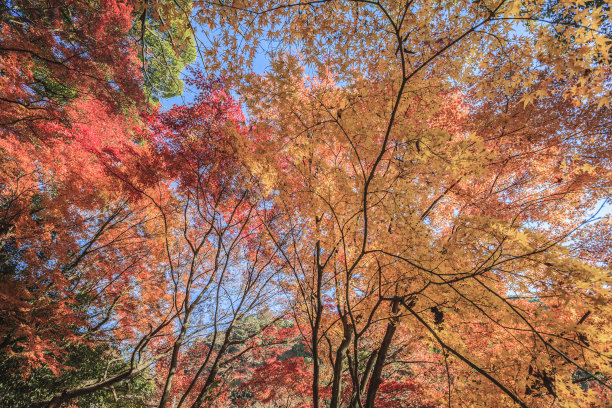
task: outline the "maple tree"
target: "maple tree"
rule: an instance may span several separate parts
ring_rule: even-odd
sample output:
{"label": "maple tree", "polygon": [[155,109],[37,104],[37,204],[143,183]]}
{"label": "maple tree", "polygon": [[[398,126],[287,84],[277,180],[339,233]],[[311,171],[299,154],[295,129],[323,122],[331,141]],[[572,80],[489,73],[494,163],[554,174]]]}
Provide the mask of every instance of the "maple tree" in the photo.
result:
{"label": "maple tree", "polygon": [[116,192],[96,155],[120,156],[129,155],[132,148],[132,128],[138,124],[140,111],[144,106],[141,68],[134,45],[137,40],[130,33],[136,12],[144,5],[138,2],[109,1],[98,4],[84,1],[55,2],[11,1],[2,3],[0,59],[2,68],[2,96],[0,100],[2,213],[0,242],[3,262],[2,299],[3,305],[2,350],[16,352],[34,366],[43,362],[52,364],[62,351],[55,343],[57,339],[78,337],[70,326],[81,326],[83,321],[74,310],[79,301],[73,296],[98,278],[92,273],[83,273],[89,266],[80,267],[91,255],[111,265],[110,251],[102,256],[97,246],[99,240],[107,241],[100,248],[112,242],[107,236],[117,220],[124,217],[125,199]]}
{"label": "maple tree", "polygon": [[[117,256],[112,234],[121,228],[118,222],[126,222],[131,211],[126,207],[128,198],[118,194],[98,156],[120,157],[130,155],[133,149],[133,128],[139,124],[140,113],[146,106],[142,85],[146,86],[150,95],[164,94],[170,96],[178,93],[176,83],[182,63],[176,64],[169,76],[163,77],[163,67],[155,68],[156,75],[150,74],[151,66],[161,65],[160,46],[168,57],[174,53],[193,54],[187,46],[192,43],[184,14],[187,3],[181,4],[179,9],[167,2],[8,1],[0,5],[1,41],[0,50],[2,93],[0,108],[2,167],[0,171],[2,206],[0,243],[3,263],[2,296],[4,318],[1,324],[2,349],[26,360],[28,365],[50,364],[53,370],[63,346],[56,344],[59,339],[77,340],[82,335],[74,333],[74,327],[87,325],[84,315],[99,310],[101,302],[113,299],[101,295],[93,297],[98,304],[90,303],[93,284],[113,266],[128,265],[138,256]],[[175,40],[159,39],[147,48],[146,40],[160,35],[157,20],[172,23],[172,32],[181,38]],[[171,83],[175,91],[164,88],[164,82]],[[142,59],[142,49],[153,49]],[[138,58],[139,49],[146,73]],[[149,25],[138,24],[145,18]]]}
{"label": "maple tree", "polygon": [[[144,175],[156,181],[157,187],[151,192],[139,191],[153,203],[163,221],[159,235],[163,240],[160,257],[166,266],[171,285],[168,314],[177,314],[178,333],[168,339],[172,352],[167,362],[167,373],[159,399],[159,407],[166,407],[172,394],[176,397],[172,405],[199,407],[208,399],[223,367],[254,347],[252,343],[259,330],[243,336],[236,336],[236,325],[265,305],[275,292],[265,288],[273,280],[277,267],[271,262],[276,250],[268,245],[262,225],[268,217],[253,180],[244,171],[237,159],[245,133],[239,105],[216,84],[198,76],[192,81],[201,91],[192,105],[175,107],[157,117],[159,121],[153,124],[152,158],[160,161],[145,164],[148,168],[164,171],[170,178],[153,173]],[[174,390],[173,382],[178,370],[182,371],[179,391]],[[182,355],[182,347],[192,342],[188,355]],[[197,338],[208,334],[206,341],[198,343]],[[139,185],[128,182],[132,188],[140,190]],[[143,166],[142,160],[136,165]]]}
{"label": "maple tree", "polygon": [[[435,2],[356,1],[200,3],[199,23],[214,29],[206,64],[224,74],[237,87],[259,127],[268,129],[272,142],[252,164],[285,211],[272,233],[288,264],[286,283],[294,293],[296,321],[303,327],[313,356],[312,405],[376,406],[379,386],[393,375],[384,368],[395,360],[443,362],[448,384],[437,387],[450,404],[546,406],[562,401],[563,405],[605,402],[610,388],[606,359],[609,321],[609,264],[581,255],[591,244],[601,250],[598,240],[576,242],[572,238],[590,230],[595,238],[610,228],[608,219],[597,219],[597,209],[609,194],[609,4],[577,2],[463,1]],[[252,71],[253,54],[263,47],[269,57],[269,72],[259,76]],[[332,384],[331,396],[323,395],[321,383]],[[347,401],[342,393],[347,386],[351,391]]]}
{"label": "maple tree", "polygon": [[[146,397],[159,407],[242,406],[417,407],[452,406],[608,406],[611,397],[610,328],[610,169],[610,2],[602,1],[453,0],[434,2],[412,0],[230,1],[74,1],[62,2],[15,1],[2,5],[0,40],[0,152],[1,364],[14,370],[1,386],[13,395],[31,388],[40,391],[31,402],[50,407],[89,403],[137,405]],[[155,102],[182,93],[181,70],[197,56],[206,71],[190,70],[185,82],[197,93],[192,103],[161,110]],[[129,395],[131,383],[140,394]]]}
{"label": "maple tree", "polygon": [[[88,312],[97,312],[87,320],[94,326],[98,342],[107,339],[118,343],[125,356],[116,360],[123,365],[103,377],[96,373],[80,383],[58,388],[54,394],[40,402],[52,407],[102,391],[148,372],[153,372],[159,406],[200,406],[220,397],[224,389],[218,382],[233,367],[229,364],[268,342],[260,337],[267,324],[243,334],[239,328],[249,316],[260,311],[276,293],[268,287],[274,280],[279,266],[271,261],[277,250],[266,242],[267,231],[261,226],[273,215],[258,196],[254,181],[239,164],[235,154],[245,147],[244,128],[239,105],[214,82],[197,75],[191,82],[202,91],[193,104],[143,116],[146,124],[135,133],[140,142],[131,148],[132,156],[96,154],[116,192],[128,197],[118,224],[119,234],[111,236],[114,241],[98,243],[104,250],[99,254],[109,266],[107,274],[101,274],[104,265],[92,264],[98,282],[91,290],[100,303],[88,306]],[[126,265],[122,272],[116,271],[119,265]]]}
{"label": "maple tree", "polygon": [[[139,231],[143,209],[131,201],[130,195],[116,189],[116,181],[108,176],[104,160],[125,158],[134,153],[133,131],[139,126],[141,110],[146,107],[136,38],[131,31],[141,7],[154,3],[63,1],[50,2],[12,1],[2,3],[0,14],[1,31],[0,58],[2,84],[0,142],[1,225],[0,242],[2,265],[0,284],[2,318],[0,323],[2,363],[12,371],[6,379],[9,388],[17,378],[32,377],[30,384],[40,384],[36,399],[51,398],[59,389],[80,386],[90,380],[95,371],[79,370],[81,377],[69,373],[86,353],[77,344],[93,348],[113,340],[104,333],[116,307],[128,298],[130,286],[147,256],[147,247],[134,245],[144,239]],[[49,388],[35,378],[47,378],[49,370],[55,377],[62,372],[62,378]],[[12,402],[30,406],[27,399],[17,396]],[[107,366],[104,375],[125,370]],[[105,353],[105,358],[119,364],[114,353]]]}

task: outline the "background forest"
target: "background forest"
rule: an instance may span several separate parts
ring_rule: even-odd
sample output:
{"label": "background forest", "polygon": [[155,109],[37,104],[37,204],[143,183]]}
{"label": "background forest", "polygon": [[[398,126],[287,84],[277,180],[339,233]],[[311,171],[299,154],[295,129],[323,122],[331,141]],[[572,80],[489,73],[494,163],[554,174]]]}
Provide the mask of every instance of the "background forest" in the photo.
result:
{"label": "background forest", "polygon": [[605,0],[0,0],[0,407],[330,407],[609,407],[612,403],[612,202],[612,54],[612,2]]}

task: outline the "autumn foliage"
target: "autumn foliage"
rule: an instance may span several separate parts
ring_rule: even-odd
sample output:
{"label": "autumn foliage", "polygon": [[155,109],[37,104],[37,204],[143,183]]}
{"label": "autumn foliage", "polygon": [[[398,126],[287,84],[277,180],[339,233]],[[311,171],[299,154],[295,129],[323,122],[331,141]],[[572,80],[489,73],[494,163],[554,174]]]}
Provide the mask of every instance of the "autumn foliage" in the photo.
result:
{"label": "autumn foliage", "polygon": [[[505,0],[449,1],[209,1],[165,0],[53,1],[19,0],[0,3],[0,370],[0,405],[12,407],[388,407],[607,407],[612,402],[610,196],[612,184],[611,83],[612,14],[610,1]],[[180,105],[170,103],[185,89]]]}

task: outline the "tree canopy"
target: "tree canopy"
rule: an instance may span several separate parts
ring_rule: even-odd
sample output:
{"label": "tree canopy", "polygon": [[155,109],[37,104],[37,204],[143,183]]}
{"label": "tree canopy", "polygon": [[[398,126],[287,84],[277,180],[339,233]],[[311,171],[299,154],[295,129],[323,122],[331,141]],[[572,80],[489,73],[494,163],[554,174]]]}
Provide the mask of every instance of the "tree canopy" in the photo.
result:
{"label": "tree canopy", "polygon": [[[612,400],[611,307],[612,68],[612,7],[608,0],[440,0],[194,1],[180,0],[46,1],[20,0],[0,4],[0,365],[7,374],[0,382],[0,403],[17,407],[193,407],[607,407]],[[184,103],[168,106],[182,91],[190,91]]]}

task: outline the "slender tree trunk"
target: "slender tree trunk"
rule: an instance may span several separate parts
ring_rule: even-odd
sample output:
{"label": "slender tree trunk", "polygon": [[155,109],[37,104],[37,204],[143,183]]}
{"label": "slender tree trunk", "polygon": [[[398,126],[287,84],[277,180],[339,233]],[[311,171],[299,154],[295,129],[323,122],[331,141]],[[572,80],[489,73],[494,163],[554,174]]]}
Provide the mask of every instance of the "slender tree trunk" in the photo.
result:
{"label": "slender tree trunk", "polygon": [[[312,383],[313,401],[313,408],[320,408],[319,398],[320,364],[318,355],[319,351],[318,343],[319,339],[319,332],[323,310],[321,289],[322,291],[322,286],[323,270],[320,263],[320,242],[318,239],[316,243],[315,266],[317,271],[316,292],[316,305],[314,309],[315,313],[315,320],[312,329],[312,334],[311,338],[313,358],[313,379]],[[318,217],[317,219],[317,229],[318,227]]]}
{"label": "slender tree trunk", "polygon": [[161,408],[165,408],[169,398],[174,376],[176,372],[177,365],[179,352],[186,332],[186,327],[184,324],[177,340],[174,344],[170,364],[169,370],[160,401],[158,407]]}
{"label": "slender tree trunk", "polygon": [[[356,376],[353,380],[353,393],[351,401],[349,405],[350,408],[355,408],[360,406],[360,401],[365,391],[375,361],[377,356],[378,350],[374,350],[368,359],[366,366],[360,381]],[[359,370],[356,367],[355,370]]]}
{"label": "slender tree trunk", "polygon": [[220,350],[218,356],[215,360],[212,366],[208,376],[202,389],[198,395],[191,408],[200,408],[204,400],[215,380],[217,376],[219,368],[220,357],[224,354],[227,348],[225,343]]}
{"label": "slender tree trunk", "polygon": [[[190,408],[199,408],[203,403],[206,396],[214,382],[218,373],[220,363],[222,358],[230,344],[230,338],[232,331],[231,325],[226,331],[220,348],[211,367],[210,371],[202,388],[196,399]],[[195,384],[195,382],[203,370],[204,365],[202,365],[190,387]],[[183,397],[186,398],[189,392],[186,392]],[[184,401],[181,399],[180,405]],[[212,347],[214,347],[213,343]]]}
{"label": "slender tree trunk", "polygon": [[339,346],[336,353],[336,359],[334,363],[333,379],[331,400],[330,404],[330,408],[338,408],[340,403],[340,398],[342,387],[342,377],[344,356],[352,339],[353,327],[346,322],[346,314],[342,318],[344,330],[344,337]]}
{"label": "slender tree trunk", "polygon": [[[388,350],[397,327],[398,319],[396,316],[391,317],[387,326],[383,340],[377,354],[376,362],[374,366],[368,388],[365,408],[374,408],[374,403],[376,394],[381,382],[381,376]],[[392,312],[395,316],[399,311],[399,299],[394,299],[392,303]]]}

